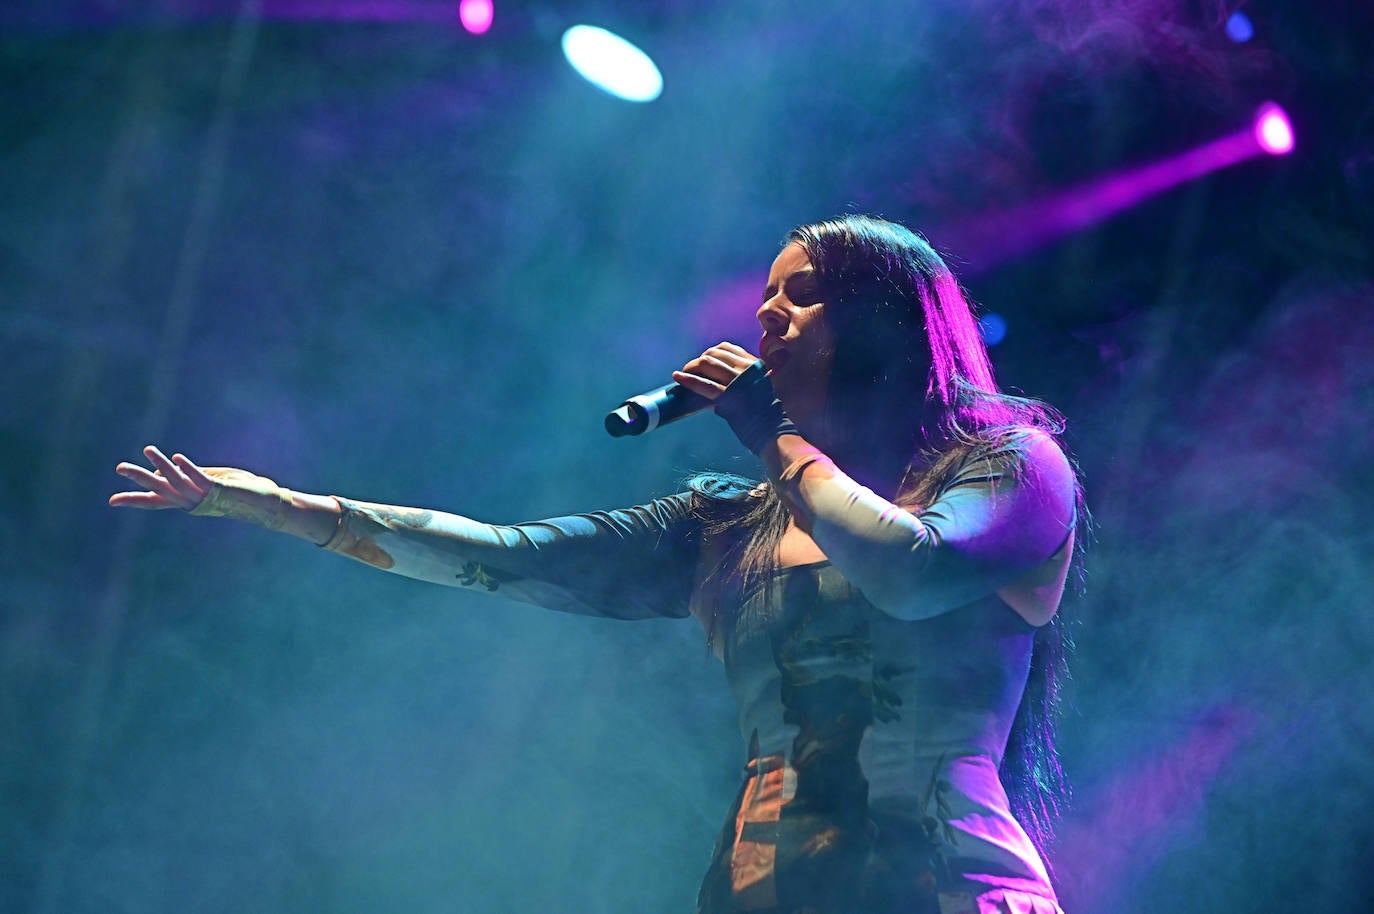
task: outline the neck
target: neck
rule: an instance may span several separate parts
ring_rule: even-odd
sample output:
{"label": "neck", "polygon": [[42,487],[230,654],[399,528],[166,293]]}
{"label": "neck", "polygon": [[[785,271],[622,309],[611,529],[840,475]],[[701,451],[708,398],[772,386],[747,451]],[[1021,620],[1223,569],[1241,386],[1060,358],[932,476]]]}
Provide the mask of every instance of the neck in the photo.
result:
{"label": "neck", "polygon": [[890,499],[896,497],[910,467],[923,460],[917,448],[902,436],[893,436],[891,426],[880,427],[873,423],[856,423],[851,416],[849,421],[823,420],[813,425],[799,425],[805,437],[827,454],[844,473],[881,496]]}

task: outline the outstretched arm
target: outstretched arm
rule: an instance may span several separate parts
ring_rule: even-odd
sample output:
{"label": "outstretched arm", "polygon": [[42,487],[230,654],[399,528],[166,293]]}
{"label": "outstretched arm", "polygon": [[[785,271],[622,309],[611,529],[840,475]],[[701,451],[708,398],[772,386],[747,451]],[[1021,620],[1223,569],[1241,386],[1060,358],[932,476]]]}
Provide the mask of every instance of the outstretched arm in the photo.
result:
{"label": "outstretched arm", "polygon": [[596,512],[516,525],[491,525],[453,514],[293,492],[264,477],[236,469],[199,467],[180,453],[169,459],[154,447],[144,450],[155,471],[125,462],[116,471],[145,489],[111,496],[112,506],[151,509],[181,508],[195,515],[232,517],[291,534],[380,569],[425,581],[495,593],[555,610],[624,619],[687,615],[697,556],[698,528],[686,493],[625,510]]}

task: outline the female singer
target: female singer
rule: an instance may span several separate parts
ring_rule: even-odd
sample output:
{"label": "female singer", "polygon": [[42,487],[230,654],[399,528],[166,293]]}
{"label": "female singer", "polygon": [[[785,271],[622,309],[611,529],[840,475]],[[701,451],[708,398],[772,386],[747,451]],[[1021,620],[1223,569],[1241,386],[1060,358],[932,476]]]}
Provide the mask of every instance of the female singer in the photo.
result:
{"label": "female singer", "polygon": [[294,492],[244,470],[200,467],[185,457],[144,449],[154,470],[122,462],[116,470],[144,490],[113,495],[111,505],[237,518],[289,533],[386,571],[571,612],[626,619],[693,616],[701,623],[738,703],[746,776],[729,811],[698,897],[698,914],[897,914],[1057,914],[1059,908],[1041,854],[1064,786],[1052,739],[1068,640],[1056,616],[1085,518],[1077,474],[1058,441],[1063,422],[1049,406],[999,392],[969,305],[949,269],[926,242],[900,225],[865,216],[848,216],[795,229],[772,266],[759,310],[759,357],[732,342],[714,346],[673,374],[675,381],[707,398],[768,473],[761,485],[725,475],[698,475],[683,493],[629,508],[500,527],[445,513]]}

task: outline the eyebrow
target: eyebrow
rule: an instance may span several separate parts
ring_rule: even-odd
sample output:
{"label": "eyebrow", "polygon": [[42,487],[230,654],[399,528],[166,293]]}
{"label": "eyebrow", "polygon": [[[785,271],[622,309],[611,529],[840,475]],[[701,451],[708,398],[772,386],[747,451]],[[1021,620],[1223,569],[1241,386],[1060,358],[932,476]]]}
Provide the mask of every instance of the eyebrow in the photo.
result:
{"label": "eyebrow", "polygon": [[[814,267],[808,267],[794,272],[784,279],[783,284],[785,286],[793,284],[798,281],[803,281],[813,286],[818,286],[815,276]],[[775,295],[778,289],[776,285],[770,284],[764,288],[762,299],[765,303]]]}

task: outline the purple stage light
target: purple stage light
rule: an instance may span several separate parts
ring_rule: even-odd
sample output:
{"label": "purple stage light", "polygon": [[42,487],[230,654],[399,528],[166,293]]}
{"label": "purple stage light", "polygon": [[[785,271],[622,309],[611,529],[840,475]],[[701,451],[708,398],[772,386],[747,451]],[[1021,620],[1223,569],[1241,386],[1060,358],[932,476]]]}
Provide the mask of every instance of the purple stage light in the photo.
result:
{"label": "purple stage light", "polygon": [[1288,117],[1277,104],[1264,103],[1249,126],[1174,156],[1124,170],[1006,210],[981,214],[931,232],[942,248],[958,252],[965,260],[963,275],[974,275],[1064,237],[1089,228],[1168,190],[1264,153],[1282,156],[1294,148],[1294,135]]}
{"label": "purple stage light", "polygon": [[1254,27],[1252,21],[1242,11],[1236,11],[1228,18],[1225,27],[1226,34],[1233,42],[1242,43],[1249,41],[1254,35]]}
{"label": "purple stage light", "polygon": [[1285,112],[1277,104],[1270,102],[1261,106],[1256,115],[1253,130],[1255,139],[1263,151],[1272,155],[1282,155],[1290,153],[1294,147],[1294,136],[1290,122]]}
{"label": "purple stage light", "polygon": [[759,335],[759,327],[755,316],[760,300],[760,292],[767,282],[766,273],[750,272],[722,279],[699,299],[692,311],[690,329],[695,339],[700,341],[737,340],[751,350]]}
{"label": "purple stage light", "polygon": [[1080,863],[1072,890],[1073,910],[1111,910],[1131,878],[1148,872],[1190,828],[1198,828],[1205,820],[1210,795],[1222,784],[1226,767],[1236,753],[1254,739],[1255,713],[1243,706],[1221,706],[1182,733],[1175,733],[1146,756],[1122,764],[1110,777],[1100,781],[1090,796],[1076,798],[1074,815],[1063,823],[1056,840],[1058,859]]}
{"label": "purple stage light", "polygon": [[474,35],[480,35],[485,33],[491,28],[494,12],[492,0],[461,0],[459,7],[459,19],[465,30]]}
{"label": "purple stage light", "polygon": [[431,22],[452,23],[453,7],[447,3],[437,3],[430,0],[263,0],[261,13],[264,20],[296,21],[407,23]]}

